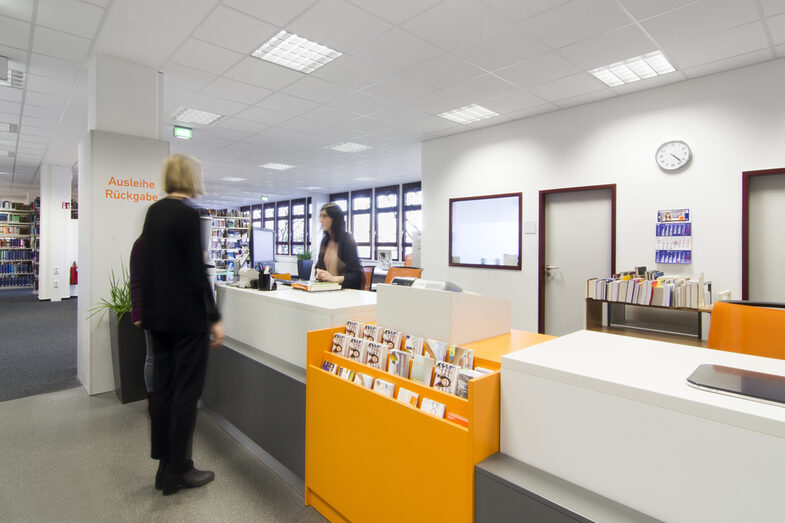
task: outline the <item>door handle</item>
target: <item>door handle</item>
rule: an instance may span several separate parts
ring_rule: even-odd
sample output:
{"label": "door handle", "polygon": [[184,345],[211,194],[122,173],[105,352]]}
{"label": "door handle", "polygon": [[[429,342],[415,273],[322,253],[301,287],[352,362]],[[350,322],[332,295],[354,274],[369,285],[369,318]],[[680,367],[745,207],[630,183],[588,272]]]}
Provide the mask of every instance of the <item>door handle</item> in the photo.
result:
{"label": "door handle", "polygon": [[545,277],[548,278],[552,276],[552,271],[559,269],[559,266],[551,265],[546,265],[545,268]]}

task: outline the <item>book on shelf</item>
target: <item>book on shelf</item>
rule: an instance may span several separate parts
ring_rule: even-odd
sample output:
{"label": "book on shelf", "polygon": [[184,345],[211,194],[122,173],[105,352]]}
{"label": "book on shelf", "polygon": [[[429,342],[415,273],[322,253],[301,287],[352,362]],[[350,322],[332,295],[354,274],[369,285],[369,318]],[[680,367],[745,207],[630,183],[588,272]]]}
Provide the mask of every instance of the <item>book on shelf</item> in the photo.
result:
{"label": "book on shelf", "polygon": [[334,333],[331,349],[331,352],[342,356],[346,356],[347,352],[347,348],[350,337],[345,334],[341,333]]}
{"label": "book on shelf", "polygon": [[334,291],[342,289],[341,284],[336,282],[308,281],[296,281],[291,283],[291,288],[311,292]]}
{"label": "book on shelf", "polygon": [[465,427],[468,427],[469,421],[466,417],[457,414],[452,412],[447,412],[445,416],[447,420]]}
{"label": "book on shelf", "polygon": [[347,320],[345,328],[345,333],[347,336],[359,338],[361,337],[361,331],[363,324],[360,322],[353,320]]}
{"label": "book on shelf", "polygon": [[428,338],[424,346],[424,354],[436,361],[445,361],[447,356],[448,350],[448,343]]}
{"label": "book on shelf", "polygon": [[385,345],[388,350],[399,349],[401,348],[401,341],[403,336],[402,332],[394,329],[384,328],[382,332],[381,343]]}
{"label": "book on shelf", "polygon": [[412,381],[428,386],[431,386],[432,378],[432,373],[435,361],[430,357],[422,355],[414,355],[413,360],[410,377]]}
{"label": "book on shelf", "polygon": [[336,364],[332,362],[325,360],[322,365],[322,369],[333,374],[337,374],[338,368]]}
{"label": "book on shelf", "polygon": [[409,368],[412,357],[408,352],[399,350],[393,350],[388,352],[388,372],[395,375],[405,378],[409,378]]}
{"label": "book on shelf", "polygon": [[480,372],[475,370],[461,368],[459,371],[457,378],[456,390],[455,394],[460,397],[468,399],[469,393],[469,382],[471,379],[484,375]]}
{"label": "book on shelf", "polygon": [[377,342],[381,342],[382,330],[383,330],[380,326],[368,323],[364,325],[362,331],[362,335],[361,337],[365,340]]}
{"label": "book on shelf", "polygon": [[437,390],[451,394],[455,394],[456,390],[459,367],[448,362],[444,361],[436,361],[434,369],[434,376],[433,387]]}
{"label": "book on shelf", "polygon": [[353,381],[355,383],[363,386],[367,388],[373,388],[373,377],[369,375],[362,373],[357,372],[354,376]]}
{"label": "book on shelf", "polygon": [[417,403],[419,398],[419,394],[399,386],[398,394],[396,399],[400,401],[408,404],[414,407],[417,407]]}
{"label": "book on shelf", "polygon": [[422,337],[412,336],[407,336],[404,345],[404,350],[412,355],[423,355],[424,340]]}
{"label": "book on shelf", "polygon": [[355,376],[355,372],[353,370],[343,367],[338,370],[337,375],[341,378],[351,381],[353,380]]}
{"label": "book on shelf", "polygon": [[373,386],[373,390],[390,397],[394,397],[394,384],[388,381],[379,378],[375,378]]}
{"label": "book on shelf", "polygon": [[361,363],[365,361],[365,355],[367,347],[368,341],[358,338],[349,338],[348,341],[346,351],[346,357],[350,359]]}
{"label": "book on shelf", "polygon": [[472,369],[474,365],[474,350],[472,349],[465,348],[452,345],[450,348],[450,353],[449,362],[461,368],[465,368]]}
{"label": "book on shelf", "polygon": [[387,355],[388,351],[386,346],[380,343],[371,341],[367,341],[365,353],[364,363],[369,366],[381,370],[386,370],[387,364]]}
{"label": "book on shelf", "polygon": [[444,404],[429,398],[423,398],[420,409],[424,411],[439,418],[443,418],[445,413],[446,405]]}

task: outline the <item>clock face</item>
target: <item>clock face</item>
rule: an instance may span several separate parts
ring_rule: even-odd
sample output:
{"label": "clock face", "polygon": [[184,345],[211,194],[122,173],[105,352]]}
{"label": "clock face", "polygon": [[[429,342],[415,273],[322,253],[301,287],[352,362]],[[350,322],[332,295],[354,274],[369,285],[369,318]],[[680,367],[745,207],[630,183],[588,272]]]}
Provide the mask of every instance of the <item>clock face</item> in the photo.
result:
{"label": "clock face", "polygon": [[658,149],[655,156],[656,161],[661,168],[667,171],[673,171],[685,166],[691,160],[691,152],[689,147],[684,141],[670,141],[662,144]]}

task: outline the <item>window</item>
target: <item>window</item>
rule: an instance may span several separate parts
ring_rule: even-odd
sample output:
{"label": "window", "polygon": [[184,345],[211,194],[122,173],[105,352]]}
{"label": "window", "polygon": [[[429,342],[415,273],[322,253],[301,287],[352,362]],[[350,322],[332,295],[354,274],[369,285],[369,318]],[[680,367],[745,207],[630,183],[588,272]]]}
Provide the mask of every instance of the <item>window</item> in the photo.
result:
{"label": "window", "polygon": [[372,189],[360,191],[353,191],[351,194],[351,225],[350,229],[357,244],[359,257],[366,259],[371,259],[371,253],[372,223],[371,217],[372,211]]}
{"label": "window", "polygon": [[255,205],[251,207],[252,228],[262,228],[262,220],[261,222],[262,217],[263,205]]}
{"label": "window", "polygon": [[276,203],[264,203],[263,206],[263,229],[275,229],[275,213]]}
{"label": "window", "polygon": [[276,213],[275,226],[276,234],[276,254],[282,255],[286,255],[290,254],[290,217],[289,213],[290,201],[277,202],[275,207]]}
{"label": "window", "polygon": [[337,204],[341,208],[345,215],[347,221],[348,223],[348,206],[349,192],[345,193],[333,194],[330,197],[330,201]]}
{"label": "window", "polygon": [[422,205],[421,182],[406,184],[402,185],[402,210],[403,214],[402,229],[402,242],[403,258],[412,252],[412,242],[414,233],[422,231]]}
{"label": "window", "polygon": [[291,254],[296,255],[305,252],[307,245],[307,231],[308,227],[307,208],[307,201],[304,197],[303,199],[293,200],[291,202]]}
{"label": "window", "polygon": [[374,254],[376,259],[379,259],[379,249],[389,249],[391,252],[390,260],[400,260],[398,247],[399,227],[399,186],[396,185],[388,187],[378,188],[375,191],[375,203],[376,207],[375,218],[375,229],[376,233]]}

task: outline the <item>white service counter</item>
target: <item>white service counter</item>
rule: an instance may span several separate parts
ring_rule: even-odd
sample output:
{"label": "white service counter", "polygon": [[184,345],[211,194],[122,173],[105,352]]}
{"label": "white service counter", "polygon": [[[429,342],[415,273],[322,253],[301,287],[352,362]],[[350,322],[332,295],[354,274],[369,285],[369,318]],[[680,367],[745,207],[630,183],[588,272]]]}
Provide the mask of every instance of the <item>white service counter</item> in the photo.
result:
{"label": "white service counter", "polygon": [[580,331],[503,357],[501,376],[501,452],[657,519],[672,522],[696,522],[783,521],[785,514],[785,407],[702,391],[688,386],[685,379],[701,363],[711,363],[785,376],[785,361],[589,331]]}
{"label": "white service counter", "polygon": [[[368,291],[347,290],[312,293],[288,288],[272,291],[263,291],[219,285],[217,289],[217,303],[222,316],[228,347],[235,340],[252,348],[294,365],[304,370],[306,366],[306,335],[308,331],[342,325],[350,319],[366,322],[376,321],[376,294]],[[253,352],[245,355],[256,359]]]}

